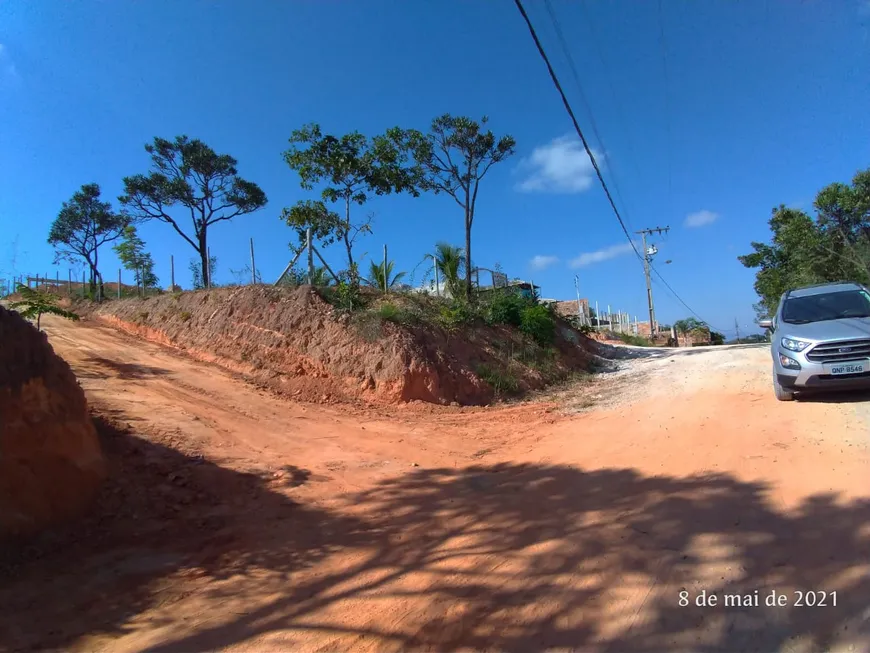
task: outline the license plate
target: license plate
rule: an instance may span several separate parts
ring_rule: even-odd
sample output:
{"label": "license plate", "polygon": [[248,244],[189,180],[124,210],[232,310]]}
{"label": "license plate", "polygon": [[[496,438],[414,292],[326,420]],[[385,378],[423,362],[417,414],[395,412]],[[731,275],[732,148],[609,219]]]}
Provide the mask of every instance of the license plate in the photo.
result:
{"label": "license plate", "polygon": [[861,361],[859,362],[854,362],[833,364],[829,366],[829,374],[834,375],[840,375],[864,373],[867,368],[867,361]]}

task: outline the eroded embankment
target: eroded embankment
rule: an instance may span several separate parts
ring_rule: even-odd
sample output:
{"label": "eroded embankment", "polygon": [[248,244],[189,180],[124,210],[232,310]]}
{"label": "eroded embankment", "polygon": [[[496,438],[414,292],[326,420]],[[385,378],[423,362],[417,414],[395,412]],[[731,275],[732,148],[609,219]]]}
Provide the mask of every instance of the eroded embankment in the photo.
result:
{"label": "eroded embankment", "polygon": [[0,534],[17,534],[28,533],[59,520],[72,516],[87,505],[105,474],[105,466],[96,432],[89,415],[84,394],[68,364],[55,354],[45,335],[14,312],[0,306]]}
{"label": "eroded embankment", "polygon": [[545,360],[517,355],[529,349],[528,340],[511,327],[481,325],[448,332],[432,324],[400,325],[372,314],[362,329],[356,318],[340,314],[310,288],[283,289],[259,286],[248,286],[161,295],[145,299],[114,300],[84,310],[89,316],[143,338],[181,349],[199,359],[213,362],[286,395],[305,401],[420,401],[443,404],[479,405],[489,403],[499,394],[519,393],[544,386],[575,371],[588,369],[591,358],[584,346],[586,338],[559,321],[554,345],[546,350]]}

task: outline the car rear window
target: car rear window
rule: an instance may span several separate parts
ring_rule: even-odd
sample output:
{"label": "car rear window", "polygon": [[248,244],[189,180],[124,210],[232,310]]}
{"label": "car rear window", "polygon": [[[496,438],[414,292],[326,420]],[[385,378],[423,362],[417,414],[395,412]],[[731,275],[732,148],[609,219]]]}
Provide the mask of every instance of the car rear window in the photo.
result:
{"label": "car rear window", "polygon": [[870,297],[864,290],[847,290],[787,299],[783,307],[782,320],[787,323],[796,324],[839,319],[870,317]]}

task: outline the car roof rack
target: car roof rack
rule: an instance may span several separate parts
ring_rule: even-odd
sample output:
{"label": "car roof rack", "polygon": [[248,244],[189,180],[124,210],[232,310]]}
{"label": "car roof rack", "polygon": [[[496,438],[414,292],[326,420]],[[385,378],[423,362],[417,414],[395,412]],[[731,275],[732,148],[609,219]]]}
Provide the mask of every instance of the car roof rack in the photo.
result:
{"label": "car roof rack", "polygon": [[785,294],[785,298],[787,298],[795,291],[826,286],[841,285],[850,285],[858,287],[862,287],[861,283],[849,280],[839,280],[835,281],[831,281],[812,284],[795,288],[790,288]]}

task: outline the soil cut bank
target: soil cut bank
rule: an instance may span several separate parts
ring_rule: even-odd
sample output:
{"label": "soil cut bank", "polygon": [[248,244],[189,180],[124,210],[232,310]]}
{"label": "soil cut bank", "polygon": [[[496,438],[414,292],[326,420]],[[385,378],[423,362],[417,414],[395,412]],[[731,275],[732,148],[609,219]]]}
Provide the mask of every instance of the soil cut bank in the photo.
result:
{"label": "soil cut bank", "polygon": [[73,515],[88,504],[105,473],[104,463],[96,433],[89,414],[84,394],[68,364],[55,353],[44,335],[17,314],[0,306],[0,536],[29,533],[53,522]]}
{"label": "soil cut bank", "polygon": [[402,325],[379,317],[375,311],[349,315],[339,313],[308,286],[291,289],[249,286],[162,295],[145,299],[123,299],[85,308],[85,314],[146,339],[179,348],[199,359],[216,363],[282,394],[304,401],[326,402],[355,400],[400,402],[418,400],[437,404],[486,405],[508,386],[508,391],[516,394],[542,387],[575,371],[587,371],[592,365],[591,342],[562,321],[558,321],[553,348],[537,347],[511,326],[465,326],[452,332],[431,324]]}

